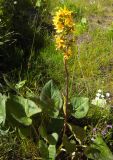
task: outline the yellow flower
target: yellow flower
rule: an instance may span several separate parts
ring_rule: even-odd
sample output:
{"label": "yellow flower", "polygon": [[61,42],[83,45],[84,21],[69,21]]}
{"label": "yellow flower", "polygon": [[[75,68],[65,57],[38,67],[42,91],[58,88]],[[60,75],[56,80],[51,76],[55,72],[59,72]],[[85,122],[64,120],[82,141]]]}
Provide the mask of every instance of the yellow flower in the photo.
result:
{"label": "yellow flower", "polygon": [[63,39],[64,38],[58,37],[60,36],[55,36],[56,46],[58,49],[65,48],[65,43]]}
{"label": "yellow flower", "polygon": [[67,17],[66,19],[65,17],[65,25],[69,26],[73,26],[73,22],[71,17]]}
{"label": "yellow flower", "polygon": [[65,24],[67,28],[68,25],[68,27],[72,27],[73,25],[72,14],[71,16],[72,12],[65,8],[63,9],[61,8],[60,10],[56,12],[56,14],[53,18],[53,23],[55,27],[56,31],[56,32],[60,33],[62,30],[63,29],[65,28]]}
{"label": "yellow flower", "polygon": [[59,17],[55,16],[54,18],[53,16],[53,24],[56,26],[57,25],[59,21]]}
{"label": "yellow flower", "polygon": [[71,15],[73,13],[70,11],[65,7],[64,8],[60,8],[59,11],[56,12],[56,16],[59,17],[63,17],[67,15]]}
{"label": "yellow flower", "polygon": [[55,26],[57,27],[55,28],[57,33],[59,33],[63,31],[64,27],[65,26],[61,23],[59,23]]}
{"label": "yellow flower", "polygon": [[72,12],[73,11],[69,11],[65,6],[63,10],[63,7],[60,12],[63,12],[61,13],[63,16],[67,16],[67,15],[71,16]]}
{"label": "yellow flower", "polygon": [[69,59],[72,54],[72,52],[71,47],[68,47],[68,48],[64,54],[64,59]]}
{"label": "yellow flower", "polygon": [[65,54],[64,55],[64,59],[67,60],[70,58]]}

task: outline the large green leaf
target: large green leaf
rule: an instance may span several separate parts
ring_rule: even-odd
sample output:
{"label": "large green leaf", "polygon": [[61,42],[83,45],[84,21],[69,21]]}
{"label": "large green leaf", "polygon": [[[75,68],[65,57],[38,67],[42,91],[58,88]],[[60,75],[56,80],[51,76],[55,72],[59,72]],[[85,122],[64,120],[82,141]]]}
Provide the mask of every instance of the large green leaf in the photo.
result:
{"label": "large green leaf", "polygon": [[59,134],[59,132],[60,134],[64,124],[64,119],[62,118],[52,118],[50,122],[49,120],[49,123],[47,125],[47,130],[51,133],[55,132]]}
{"label": "large green leaf", "polygon": [[28,126],[25,126],[21,125],[20,127],[19,125],[18,132],[21,139],[26,139],[32,136],[33,135],[32,128]]}
{"label": "large green leaf", "polygon": [[81,127],[76,125],[70,124],[68,124],[70,130],[73,134],[75,138],[79,143],[80,144],[82,144],[83,141],[86,136],[85,130]]}
{"label": "large green leaf", "polygon": [[56,133],[51,133],[53,134],[49,134],[48,137],[48,141],[50,145],[56,145],[56,144],[58,140],[58,134]]}
{"label": "large green leaf", "polygon": [[113,156],[110,150],[100,135],[98,136],[97,136],[95,140],[94,141],[94,142],[91,146],[87,148],[86,152],[85,152],[88,158],[95,160],[113,160]]}
{"label": "large green leaf", "polygon": [[69,154],[70,154],[76,150],[76,145],[75,141],[70,141],[67,136],[68,135],[64,135],[63,138],[63,143],[64,147]]}
{"label": "large green leaf", "polygon": [[59,89],[55,86],[57,85],[54,85],[52,80],[50,80],[50,81],[46,83],[44,87],[43,86],[42,91],[40,97],[41,102],[42,100],[43,106],[43,111],[49,115],[51,117],[57,117],[59,113],[60,108],[61,110],[62,104],[62,99]]}
{"label": "large green leaf", "polygon": [[48,136],[45,125],[43,125],[41,124],[38,130],[39,130],[39,133],[42,138],[47,142],[48,140]]}
{"label": "large green leaf", "polygon": [[78,118],[82,118],[85,117],[89,109],[89,98],[81,97],[76,97],[71,100],[72,109],[71,113],[74,117],[80,119]]}
{"label": "large green leaf", "polygon": [[25,110],[28,117],[30,117],[35,114],[42,112],[42,110],[36,103],[31,100],[27,99],[24,98],[25,103],[26,105],[25,106]]}
{"label": "large green leaf", "polygon": [[12,96],[8,98],[7,102],[7,106],[8,114],[11,114],[14,119],[15,119],[19,122],[25,125],[31,125],[32,123],[32,119],[30,117],[35,114],[41,112],[41,109],[39,108],[38,107],[34,102],[28,99],[18,96]]}
{"label": "large green leaf", "polygon": [[51,160],[55,160],[56,154],[56,144],[58,140],[58,134],[56,133],[52,133],[52,134],[48,136],[48,139],[50,144],[48,148],[49,154],[49,159]]}
{"label": "large green leaf", "polygon": [[4,95],[0,94],[0,124],[4,124],[6,119],[6,105],[7,97]]}
{"label": "large green leaf", "polygon": [[49,156],[48,147],[46,143],[42,140],[39,140],[38,147],[40,154],[43,159],[44,160],[49,160]]}
{"label": "large green leaf", "polygon": [[48,134],[46,128],[44,124],[43,125],[41,124],[39,128],[39,133],[42,138],[47,142],[52,145],[55,145],[57,142],[58,138],[58,134],[56,133]]}
{"label": "large green leaf", "polygon": [[[47,153],[47,149],[46,152],[46,155],[43,155],[43,154],[41,155],[45,157],[43,158],[47,158],[44,156],[48,156],[47,155],[48,152],[49,153],[49,158],[50,160],[54,160],[56,156],[56,144],[58,140],[58,134],[57,133],[47,134],[46,129],[44,125],[41,125],[39,128],[39,132],[42,138],[49,144],[48,149],[48,151]],[[45,147],[48,147],[44,144],[44,140],[43,142],[42,140],[41,145],[45,145],[44,146],[45,150],[46,149],[48,148],[46,148]],[[41,150],[43,150],[42,148]]]}
{"label": "large green leaf", "polygon": [[56,146],[54,145],[49,145],[48,149],[49,153],[49,160],[55,160],[56,154]]}

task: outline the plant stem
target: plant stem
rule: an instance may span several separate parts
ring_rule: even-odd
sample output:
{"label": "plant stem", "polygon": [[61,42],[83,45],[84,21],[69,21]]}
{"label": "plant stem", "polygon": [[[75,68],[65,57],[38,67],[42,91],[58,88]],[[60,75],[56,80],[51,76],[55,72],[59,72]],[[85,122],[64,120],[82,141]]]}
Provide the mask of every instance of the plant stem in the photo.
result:
{"label": "plant stem", "polygon": [[67,122],[67,115],[68,101],[68,90],[69,80],[69,76],[67,66],[67,61],[68,60],[64,59],[64,64],[66,77],[66,89],[65,100],[65,104],[64,108],[65,106],[64,117],[64,134],[66,132]]}
{"label": "plant stem", "polygon": [[32,123],[32,127],[36,136],[37,140],[39,138],[38,134],[33,124]]}

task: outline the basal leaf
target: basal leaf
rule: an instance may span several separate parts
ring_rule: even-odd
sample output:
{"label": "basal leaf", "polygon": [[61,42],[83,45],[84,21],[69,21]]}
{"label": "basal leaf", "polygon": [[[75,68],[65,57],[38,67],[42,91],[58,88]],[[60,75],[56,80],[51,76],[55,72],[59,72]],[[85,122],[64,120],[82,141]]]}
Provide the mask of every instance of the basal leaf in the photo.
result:
{"label": "basal leaf", "polygon": [[50,80],[50,81],[46,83],[44,87],[43,87],[40,95],[40,99],[43,103],[45,107],[43,107],[43,111],[51,117],[57,117],[59,113],[60,108],[61,110],[62,104],[62,98],[60,92],[56,86],[57,85],[54,85],[52,80]]}
{"label": "basal leaf", "polygon": [[35,114],[41,112],[41,109],[39,108],[38,107],[34,102],[28,99],[18,96],[12,96],[8,98],[7,102],[7,106],[8,114],[11,114],[14,119],[21,123],[25,125],[31,125],[32,123],[32,121],[30,117]]}
{"label": "basal leaf", "polygon": [[45,127],[46,126],[41,124],[38,130],[39,130],[39,133],[44,140],[47,141],[48,141],[48,137],[47,132]]}
{"label": "basal leaf", "polygon": [[48,137],[48,141],[50,145],[56,145],[56,144],[58,140],[58,134],[56,133],[51,133],[53,134],[49,134]]}
{"label": "basal leaf", "polygon": [[52,134],[48,136],[49,145],[48,149],[49,153],[49,159],[51,160],[55,160],[56,154],[56,146],[58,139],[58,134],[56,133],[52,133]]}
{"label": "basal leaf", "polygon": [[47,126],[47,130],[52,133],[55,132],[59,134],[61,131],[63,127],[64,123],[64,119],[62,118],[52,118],[50,122],[49,122]]}
{"label": "basal leaf", "polygon": [[71,100],[72,110],[71,114],[76,118],[79,118],[77,119],[85,117],[89,109],[89,98],[81,97],[76,97]]}
{"label": "basal leaf", "polygon": [[68,124],[69,128],[73,134],[75,138],[79,143],[80,144],[81,144],[85,137],[86,136],[85,131],[82,127],[76,125],[70,124]]}
{"label": "basal leaf", "polygon": [[35,114],[42,112],[42,110],[36,103],[31,100],[27,99],[24,99],[25,102],[26,100],[26,106],[25,110],[28,117],[30,117]]}
{"label": "basal leaf", "polygon": [[70,141],[67,136],[68,135],[64,135],[63,138],[63,144],[68,153],[70,154],[76,150],[76,146],[75,141],[73,143],[71,142]]}
{"label": "basal leaf", "polygon": [[38,146],[41,157],[45,160],[49,160],[49,156],[48,147],[46,143],[42,140],[39,140],[39,145]]}

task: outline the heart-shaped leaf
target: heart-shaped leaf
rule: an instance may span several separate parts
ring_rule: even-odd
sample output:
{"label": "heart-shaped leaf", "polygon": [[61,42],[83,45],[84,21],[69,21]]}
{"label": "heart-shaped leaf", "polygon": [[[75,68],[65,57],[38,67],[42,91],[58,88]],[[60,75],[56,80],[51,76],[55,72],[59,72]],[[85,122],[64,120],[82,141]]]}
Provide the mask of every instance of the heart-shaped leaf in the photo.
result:
{"label": "heart-shaped leaf", "polygon": [[81,97],[74,97],[71,101],[72,109],[71,113],[74,117],[79,119],[80,118],[84,118],[86,115],[89,109],[89,98]]}
{"label": "heart-shaped leaf", "polygon": [[44,87],[42,89],[41,96],[40,94],[40,99],[43,103],[43,111],[51,117],[55,117],[54,118],[58,116],[59,112],[60,108],[61,110],[62,104],[62,98],[59,90],[56,85],[54,85],[52,80],[50,80],[50,81],[46,83]]}
{"label": "heart-shaped leaf", "polygon": [[25,124],[23,125],[27,125],[27,126],[32,124],[32,119],[30,117],[35,114],[41,112],[41,109],[39,108],[38,107],[34,102],[28,99],[18,96],[12,96],[8,98],[7,103],[7,108],[8,112],[7,113],[11,115],[12,115],[12,117],[20,123]]}

